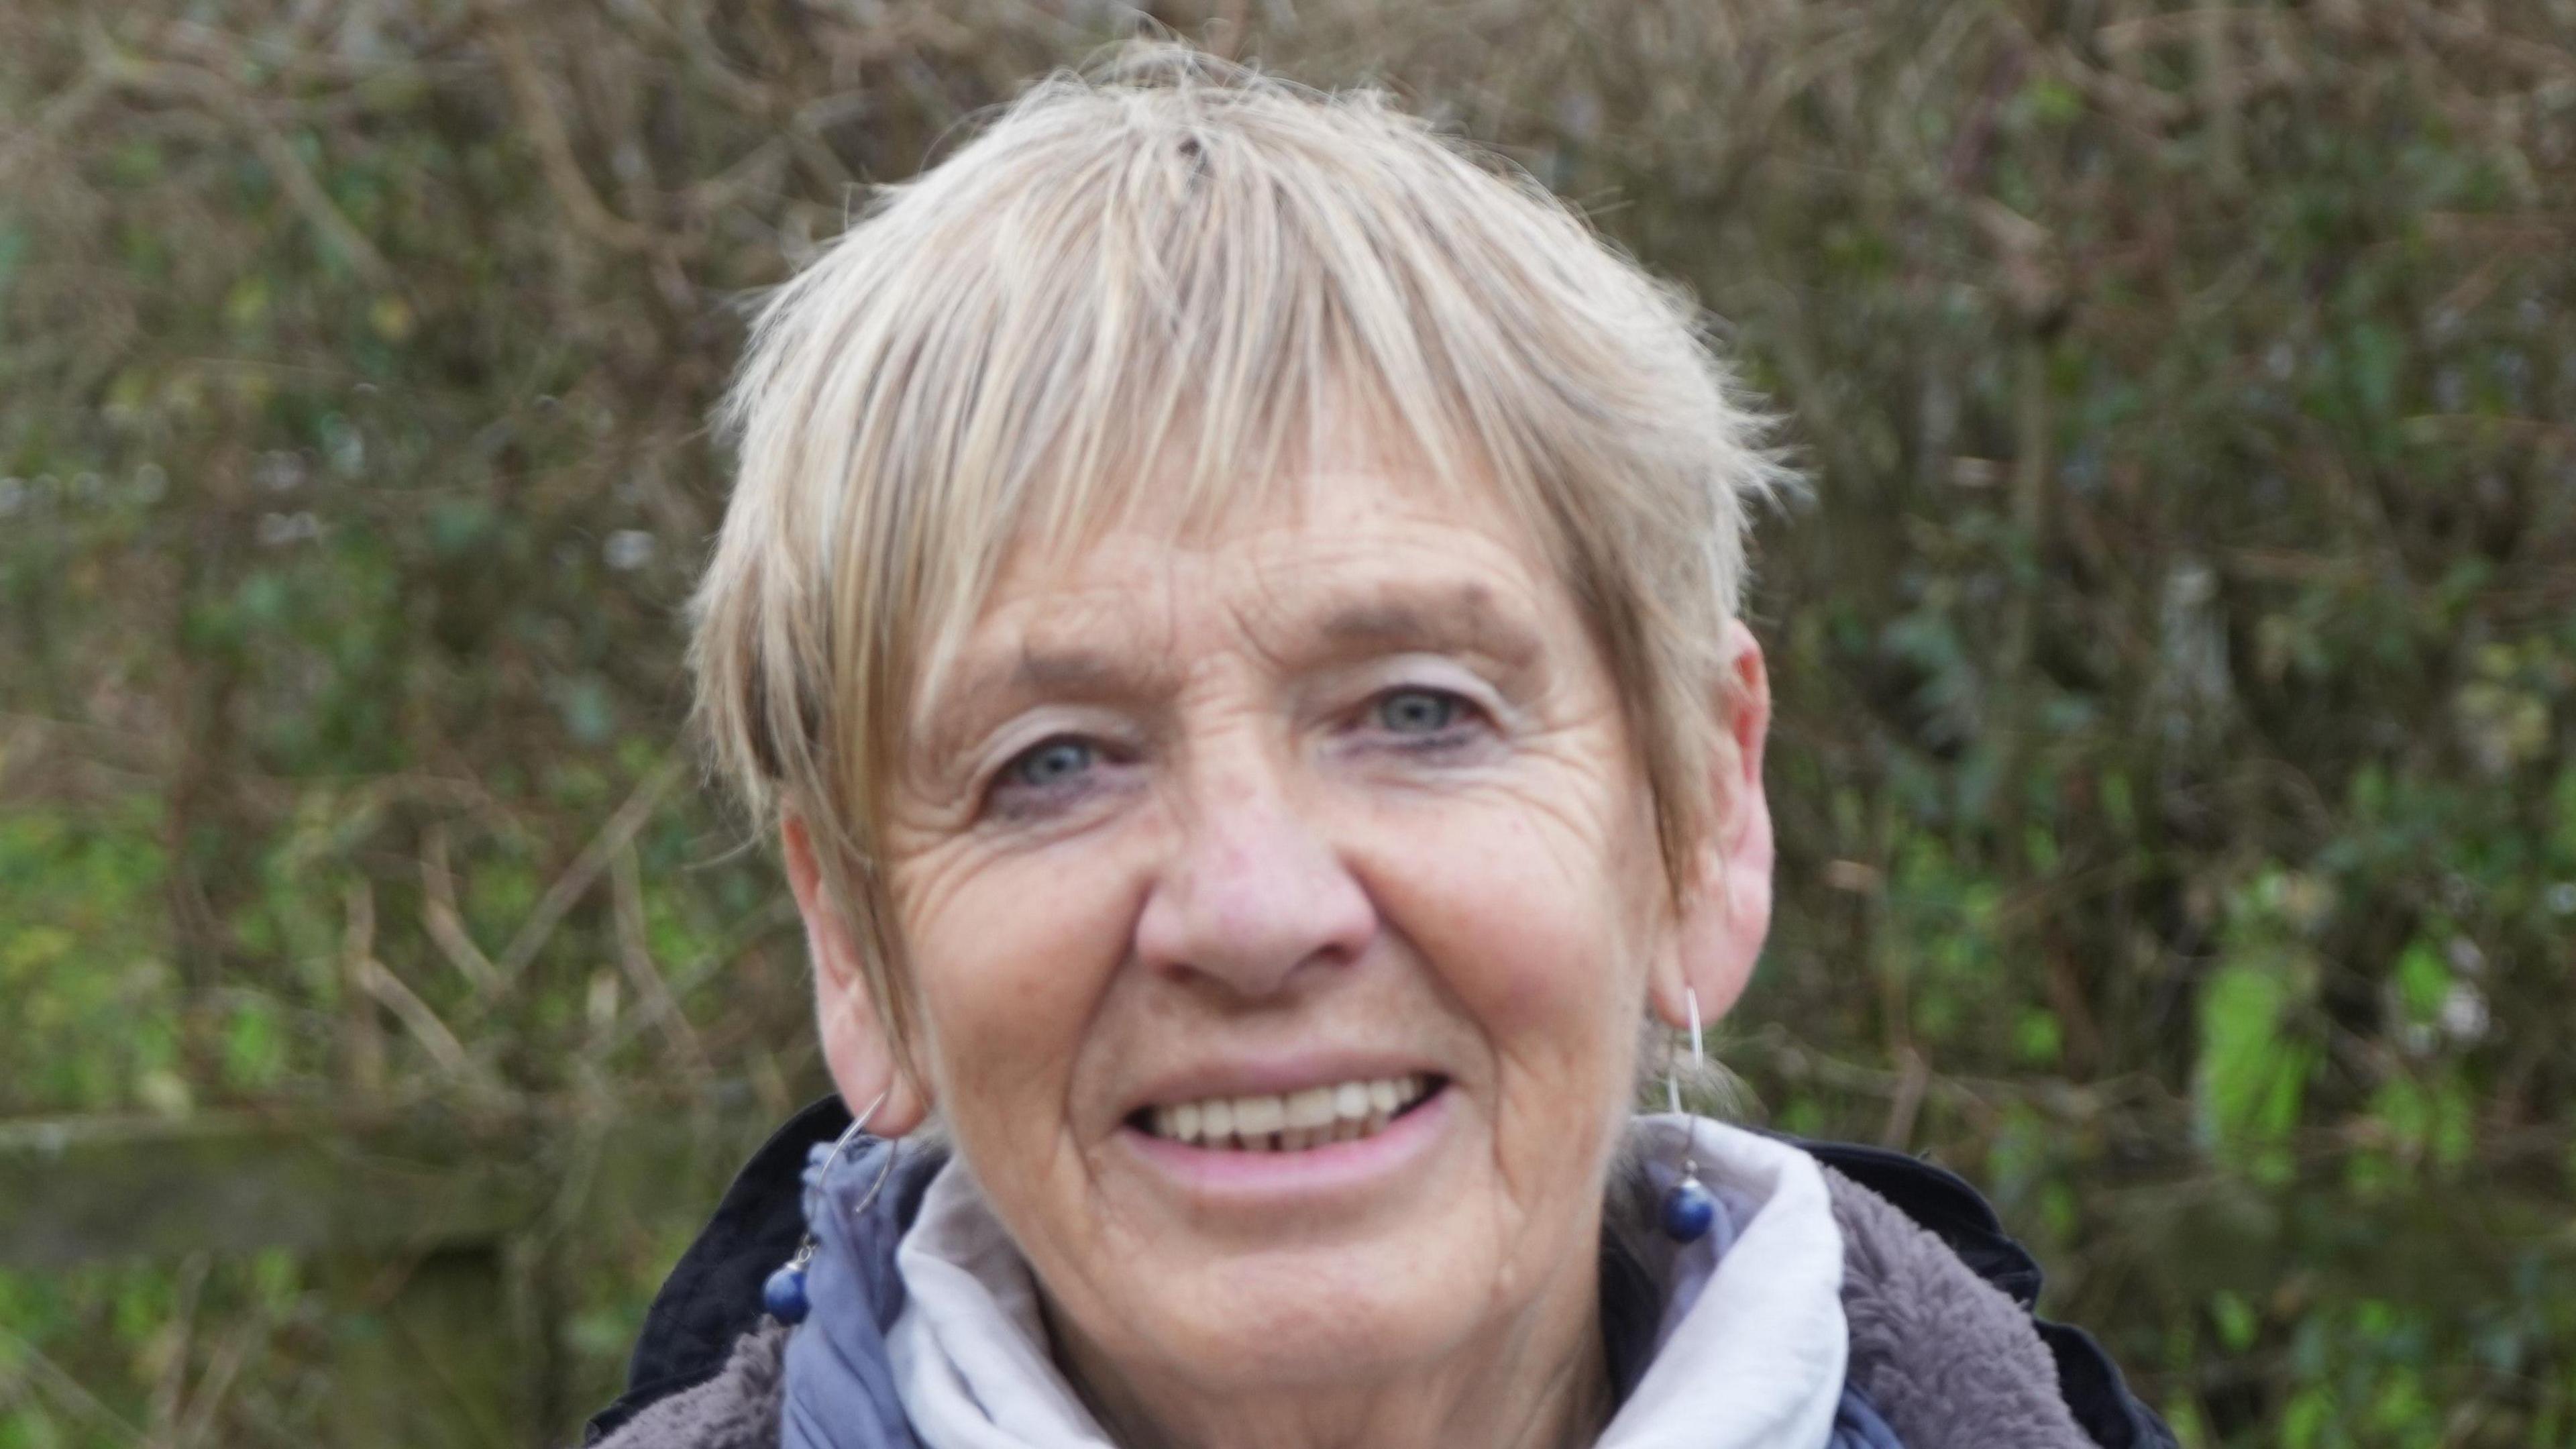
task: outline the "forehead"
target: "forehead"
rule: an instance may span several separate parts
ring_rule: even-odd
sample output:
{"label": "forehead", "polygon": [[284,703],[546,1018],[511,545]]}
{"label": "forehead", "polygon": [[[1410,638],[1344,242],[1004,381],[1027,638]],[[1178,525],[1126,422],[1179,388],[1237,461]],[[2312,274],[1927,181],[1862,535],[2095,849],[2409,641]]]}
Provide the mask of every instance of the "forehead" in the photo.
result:
{"label": "forehead", "polygon": [[1353,460],[1310,468],[1206,518],[1190,519],[1148,497],[1097,529],[1063,537],[1025,539],[1009,553],[965,640],[967,647],[1029,638],[1103,616],[1123,628],[1158,622],[1175,637],[1219,626],[1259,632],[1288,629],[1358,635],[1400,629],[1430,614],[1528,613],[1563,595],[1553,565],[1497,497],[1472,486],[1434,484],[1395,464]]}

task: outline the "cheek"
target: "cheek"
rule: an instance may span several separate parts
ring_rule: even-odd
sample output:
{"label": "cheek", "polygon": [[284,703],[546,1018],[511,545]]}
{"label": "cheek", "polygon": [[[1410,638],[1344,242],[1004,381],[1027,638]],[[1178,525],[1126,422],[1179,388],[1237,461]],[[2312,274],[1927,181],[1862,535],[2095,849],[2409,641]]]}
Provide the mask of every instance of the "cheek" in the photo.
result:
{"label": "cheek", "polygon": [[955,862],[929,878],[902,920],[920,999],[935,1104],[964,1141],[1000,1134],[1016,1139],[1055,1132],[1062,1125],[1067,1081],[1099,998],[1125,957],[1129,936],[1128,892],[1100,853],[1037,854]]}
{"label": "cheek", "polygon": [[1575,810],[1535,808],[1524,798],[1448,802],[1389,812],[1374,822],[1383,833],[1371,854],[1369,882],[1391,924],[1405,935],[1431,971],[1482,1031],[1510,1090],[1541,1084],[1557,1091],[1622,1075],[1624,1063],[1614,1060],[1642,1008],[1646,953],[1613,832],[1593,828],[1597,818]]}

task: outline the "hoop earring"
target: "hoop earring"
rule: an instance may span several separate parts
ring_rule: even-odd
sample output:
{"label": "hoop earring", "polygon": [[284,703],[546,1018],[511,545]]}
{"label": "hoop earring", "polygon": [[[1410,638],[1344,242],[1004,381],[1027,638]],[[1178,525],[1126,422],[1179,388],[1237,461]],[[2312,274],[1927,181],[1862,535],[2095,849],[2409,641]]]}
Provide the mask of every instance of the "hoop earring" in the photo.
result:
{"label": "hoop earring", "polygon": [[[807,1270],[819,1244],[810,1224],[792,1258],[765,1279],[762,1295],[764,1308],[771,1316],[790,1326],[803,1322],[811,1309],[806,1284]],[[877,1111],[881,1109],[890,1093],[880,1093],[833,1143],[818,1165],[808,1166],[807,1184],[818,1191],[833,1165],[854,1140],[862,1136]],[[893,1164],[895,1152],[889,1147],[879,1174],[852,1210],[853,1216],[863,1213],[884,1188]]]}
{"label": "hoop earring", "polygon": [[[1717,1206],[1711,1193],[1698,1180],[1692,1148],[1693,1130],[1685,1119],[1682,1171],[1679,1181],[1668,1192],[1662,1205],[1661,1225],[1666,1235],[1678,1243],[1690,1243],[1706,1235],[1713,1225]],[[1686,989],[1690,1043],[1694,1067],[1706,1066],[1701,1020],[1695,990]],[[1683,1112],[1677,1071],[1667,1067],[1667,1102],[1672,1113],[1678,1116]]]}

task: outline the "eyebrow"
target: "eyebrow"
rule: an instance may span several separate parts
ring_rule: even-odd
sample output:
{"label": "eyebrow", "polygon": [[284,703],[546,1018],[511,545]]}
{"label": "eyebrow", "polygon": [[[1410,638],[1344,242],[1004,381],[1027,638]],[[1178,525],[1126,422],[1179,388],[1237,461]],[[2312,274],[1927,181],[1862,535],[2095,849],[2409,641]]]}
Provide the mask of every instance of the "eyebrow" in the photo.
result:
{"label": "eyebrow", "polygon": [[922,747],[932,758],[944,758],[965,742],[958,738],[978,720],[1014,699],[1103,698],[1143,691],[1161,670],[1126,660],[1105,651],[1084,647],[1031,645],[1025,642],[1013,654],[966,658],[915,720],[923,732]]}
{"label": "eyebrow", "polygon": [[1422,591],[1395,585],[1366,598],[1343,602],[1325,612],[1316,631],[1333,654],[1421,651],[1463,651],[1481,653],[1508,667],[1519,668],[1535,660],[1541,650],[1540,638],[1510,611],[1496,607],[1490,588],[1475,582]]}

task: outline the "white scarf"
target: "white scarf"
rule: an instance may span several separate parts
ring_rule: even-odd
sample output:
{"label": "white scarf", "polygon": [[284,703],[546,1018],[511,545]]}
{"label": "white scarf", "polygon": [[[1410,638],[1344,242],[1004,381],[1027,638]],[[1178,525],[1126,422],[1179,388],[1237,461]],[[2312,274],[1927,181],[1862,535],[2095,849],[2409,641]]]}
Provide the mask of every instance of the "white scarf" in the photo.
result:
{"label": "white scarf", "polygon": [[[1828,1442],[1847,1367],[1848,1335],[1841,1304],[1842,1245],[1819,1166],[1796,1148],[1706,1119],[1654,1116],[1631,1123],[1651,1170],[1666,1179],[1688,1130],[1703,1180],[1753,1209],[1720,1255],[1722,1232],[1680,1250],[1653,1361],[1597,1443],[1598,1449],[1817,1449]],[[908,1301],[888,1335],[895,1385],[923,1449],[1117,1449],[1053,1363],[1032,1277],[960,1158],[952,1157],[932,1183],[896,1254]]]}

